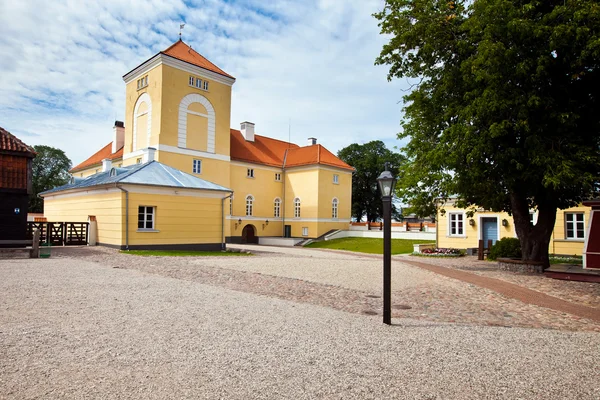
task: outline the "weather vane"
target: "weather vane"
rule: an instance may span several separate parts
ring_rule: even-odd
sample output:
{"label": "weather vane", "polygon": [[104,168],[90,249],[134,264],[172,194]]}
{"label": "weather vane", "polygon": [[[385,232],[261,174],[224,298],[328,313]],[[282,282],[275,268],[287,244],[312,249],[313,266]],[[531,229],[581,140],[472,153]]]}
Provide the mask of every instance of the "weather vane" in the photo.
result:
{"label": "weather vane", "polygon": [[181,23],[179,29],[180,29],[179,34],[179,38],[181,41],[182,31],[185,25],[185,23]]}

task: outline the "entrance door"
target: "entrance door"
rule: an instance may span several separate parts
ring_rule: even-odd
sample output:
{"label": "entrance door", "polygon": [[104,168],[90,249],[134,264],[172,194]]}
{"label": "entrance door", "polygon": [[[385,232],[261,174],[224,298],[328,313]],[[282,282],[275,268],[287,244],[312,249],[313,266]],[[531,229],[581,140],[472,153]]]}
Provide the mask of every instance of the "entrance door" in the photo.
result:
{"label": "entrance door", "polygon": [[249,224],[244,227],[242,231],[242,244],[258,244],[258,238],[255,233],[255,228],[254,226]]}
{"label": "entrance door", "polygon": [[492,240],[493,245],[498,239],[498,219],[495,217],[491,218],[481,218],[481,226],[482,232],[481,236],[484,242],[484,246],[487,246],[488,240]]}
{"label": "entrance door", "polygon": [[291,238],[291,225],[285,225],[284,228],[284,237],[289,238]]}

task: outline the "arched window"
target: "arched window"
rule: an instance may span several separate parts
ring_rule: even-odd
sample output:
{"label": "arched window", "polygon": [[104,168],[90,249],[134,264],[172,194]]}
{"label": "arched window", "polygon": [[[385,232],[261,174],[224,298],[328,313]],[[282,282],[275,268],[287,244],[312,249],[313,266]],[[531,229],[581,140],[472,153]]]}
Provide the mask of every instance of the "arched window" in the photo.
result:
{"label": "arched window", "polygon": [[246,216],[252,216],[253,214],[253,203],[254,199],[252,195],[248,195],[246,198]]}
{"label": "arched window", "polygon": [[296,218],[300,218],[301,216],[301,202],[299,198],[295,198],[294,201],[294,217]]}
{"label": "arched window", "polygon": [[152,103],[149,95],[145,91],[137,100],[134,108],[133,121],[132,152],[150,146],[151,127],[152,117]]}
{"label": "arched window", "polygon": [[213,107],[209,100],[200,94],[194,93],[185,96],[181,101],[179,107],[178,143],[178,147],[183,148],[189,148],[214,153],[215,151],[215,112]]}
{"label": "arched window", "polygon": [[332,203],[332,217],[333,219],[337,219],[338,217],[338,200],[337,198],[333,198]]}
{"label": "arched window", "polygon": [[278,218],[279,216],[280,218],[281,199],[279,198],[275,198],[274,203],[274,217]]}

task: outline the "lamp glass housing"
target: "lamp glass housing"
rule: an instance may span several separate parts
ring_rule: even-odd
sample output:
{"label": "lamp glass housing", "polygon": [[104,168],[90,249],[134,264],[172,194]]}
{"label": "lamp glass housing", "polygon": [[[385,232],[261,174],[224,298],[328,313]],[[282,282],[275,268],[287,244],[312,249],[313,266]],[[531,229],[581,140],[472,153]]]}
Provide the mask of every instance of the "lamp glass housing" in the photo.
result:
{"label": "lamp glass housing", "polygon": [[377,179],[382,197],[383,198],[387,198],[392,196],[394,192],[394,188],[395,186],[396,180],[393,176],[389,170],[384,170]]}

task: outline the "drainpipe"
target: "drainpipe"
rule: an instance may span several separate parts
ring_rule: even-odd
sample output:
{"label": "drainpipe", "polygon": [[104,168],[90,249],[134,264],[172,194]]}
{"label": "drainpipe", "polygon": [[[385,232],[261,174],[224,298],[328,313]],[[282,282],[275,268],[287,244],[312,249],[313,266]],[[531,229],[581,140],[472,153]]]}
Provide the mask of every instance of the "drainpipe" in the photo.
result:
{"label": "drainpipe", "polygon": [[288,151],[287,149],[285,150],[282,168],[282,182],[283,186],[282,201],[282,237],[285,237],[285,215],[286,193],[286,177],[285,168]]}
{"label": "drainpipe", "polygon": [[129,234],[128,230],[129,220],[129,192],[125,189],[121,187],[117,184],[114,185],[123,192],[125,193],[126,201],[126,219],[125,226],[126,246],[126,250],[129,250]]}
{"label": "drainpipe", "polygon": [[221,199],[222,223],[222,232],[221,239],[222,237],[221,249],[224,250],[226,249],[225,230],[224,231],[225,219],[225,213],[224,204],[226,199],[231,199],[233,195],[233,192],[229,192],[231,193],[227,196]]}

